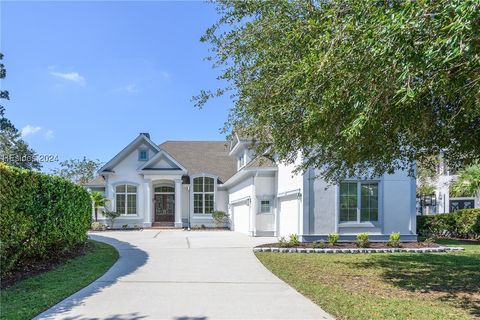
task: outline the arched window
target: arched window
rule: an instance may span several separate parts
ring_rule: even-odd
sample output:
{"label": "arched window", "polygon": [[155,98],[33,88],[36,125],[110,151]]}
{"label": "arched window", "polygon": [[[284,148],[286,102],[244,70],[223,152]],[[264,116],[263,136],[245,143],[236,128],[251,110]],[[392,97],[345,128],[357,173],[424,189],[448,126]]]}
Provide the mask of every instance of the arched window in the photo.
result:
{"label": "arched window", "polygon": [[214,210],[214,200],[215,182],[214,178],[208,177],[198,177],[193,179],[193,206],[194,214],[211,214]]}
{"label": "arched window", "polygon": [[123,215],[137,215],[137,186],[128,184],[121,184],[116,186],[115,190],[116,194],[116,211]]}

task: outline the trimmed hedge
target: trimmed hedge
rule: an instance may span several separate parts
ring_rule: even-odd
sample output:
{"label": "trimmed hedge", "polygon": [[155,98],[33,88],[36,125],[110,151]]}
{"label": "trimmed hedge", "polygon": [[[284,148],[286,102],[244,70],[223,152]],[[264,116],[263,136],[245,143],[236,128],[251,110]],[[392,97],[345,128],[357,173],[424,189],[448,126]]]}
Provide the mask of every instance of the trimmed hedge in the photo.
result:
{"label": "trimmed hedge", "polygon": [[22,269],[40,259],[50,258],[64,254],[71,250],[77,245],[86,241],[91,221],[91,202],[89,194],[84,188],[62,178],[33,171],[16,168],[0,163],[0,275],[3,277],[15,269]]}
{"label": "trimmed hedge", "polygon": [[417,232],[420,236],[431,237],[449,237],[469,239],[480,239],[480,208],[475,209],[464,209],[452,213],[431,215],[421,216],[417,216]]}

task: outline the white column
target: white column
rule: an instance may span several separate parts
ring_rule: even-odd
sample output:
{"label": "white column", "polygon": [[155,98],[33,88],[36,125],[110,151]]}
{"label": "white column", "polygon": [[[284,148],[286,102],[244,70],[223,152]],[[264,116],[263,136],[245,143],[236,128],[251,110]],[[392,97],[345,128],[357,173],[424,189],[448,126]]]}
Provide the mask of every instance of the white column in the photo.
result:
{"label": "white column", "polygon": [[256,175],[251,179],[253,180],[252,187],[252,196],[250,206],[251,213],[250,211],[251,217],[251,226],[250,235],[252,236],[256,236],[256,225],[257,209],[257,205],[258,201],[256,193]]}
{"label": "white column", "polygon": [[175,182],[175,227],[180,228],[183,226],[182,219],[182,180],[180,179],[176,179]]}
{"label": "white column", "polygon": [[147,227],[151,226],[152,218],[151,220],[152,214],[152,192],[151,181],[146,181],[148,182],[144,182],[144,188],[145,192],[144,194],[146,199],[145,200],[144,222]]}

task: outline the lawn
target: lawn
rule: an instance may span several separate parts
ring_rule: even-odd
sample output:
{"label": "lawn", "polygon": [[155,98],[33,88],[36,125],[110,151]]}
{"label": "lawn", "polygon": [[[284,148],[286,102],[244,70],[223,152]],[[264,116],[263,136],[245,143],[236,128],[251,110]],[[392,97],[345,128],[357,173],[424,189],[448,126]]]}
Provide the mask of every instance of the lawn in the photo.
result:
{"label": "lawn", "polygon": [[72,259],[61,265],[49,271],[28,278],[16,283],[10,287],[1,290],[0,309],[0,319],[30,319],[92,282],[107,271],[118,259],[118,253],[112,246],[102,243],[94,241],[90,241],[93,245],[93,249],[85,254],[76,258]]}
{"label": "lawn", "polygon": [[480,316],[480,244],[468,243],[451,240],[443,240],[438,243],[465,247],[465,252],[420,254],[416,253],[380,254],[325,254],[279,253],[256,253],[259,260],[271,271],[331,314],[340,319],[469,319]]}

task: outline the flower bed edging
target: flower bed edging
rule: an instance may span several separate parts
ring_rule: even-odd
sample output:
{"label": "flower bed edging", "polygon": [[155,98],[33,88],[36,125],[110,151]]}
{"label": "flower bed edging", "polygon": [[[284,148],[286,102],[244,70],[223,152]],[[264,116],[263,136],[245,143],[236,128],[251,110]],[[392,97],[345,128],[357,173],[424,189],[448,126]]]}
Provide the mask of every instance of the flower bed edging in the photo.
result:
{"label": "flower bed edging", "polygon": [[253,248],[253,252],[267,252],[290,253],[353,253],[351,254],[360,253],[396,253],[400,252],[413,253],[430,253],[441,252],[462,251],[465,249],[461,247],[449,247],[441,246],[443,247],[417,248],[384,248],[380,249],[376,248],[375,249],[367,248],[343,248],[339,249],[325,248],[289,248],[267,247],[257,247]]}

